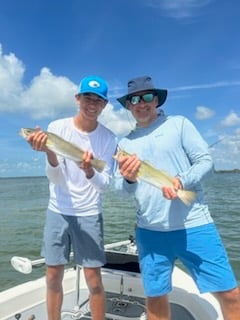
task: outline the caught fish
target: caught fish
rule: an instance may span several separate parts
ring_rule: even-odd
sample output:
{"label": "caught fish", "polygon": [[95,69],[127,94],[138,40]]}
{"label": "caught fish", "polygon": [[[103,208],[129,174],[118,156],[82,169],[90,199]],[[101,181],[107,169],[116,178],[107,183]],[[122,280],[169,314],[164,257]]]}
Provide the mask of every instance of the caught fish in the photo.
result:
{"label": "caught fish", "polygon": [[[49,150],[53,151],[56,154],[68,159],[72,160],[76,162],[81,163],[84,152],[81,148],[76,145],[65,140],[59,136],[53,133],[46,131],[42,131],[48,136],[46,144]],[[102,160],[96,159],[92,159],[91,162],[92,167],[96,169],[98,172],[102,172],[106,164],[106,162]],[[37,129],[27,128],[22,128],[19,133],[23,138],[27,139],[29,135],[37,131]]]}
{"label": "caught fish", "polygon": [[[141,163],[140,168],[139,168],[137,177],[147,183],[161,189],[164,186],[168,186],[173,187],[173,177],[169,175],[169,174],[158,169],[157,169],[147,162],[141,161]],[[196,196],[196,193],[192,191],[184,190],[181,189],[176,192],[178,197],[182,202],[188,206],[190,206],[194,200]],[[120,156],[129,156],[130,154],[122,150],[119,150],[115,156],[114,154],[114,159],[118,160]]]}

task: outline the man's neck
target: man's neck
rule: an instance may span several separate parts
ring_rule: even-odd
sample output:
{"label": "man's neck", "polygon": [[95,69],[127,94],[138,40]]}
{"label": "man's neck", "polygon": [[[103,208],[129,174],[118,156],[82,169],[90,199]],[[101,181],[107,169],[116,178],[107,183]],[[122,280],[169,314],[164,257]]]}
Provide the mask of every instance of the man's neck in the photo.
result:
{"label": "man's neck", "polygon": [[83,119],[80,115],[76,115],[73,120],[75,127],[79,130],[83,132],[90,132],[94,131],[97,127],[99,122],[90,120],[86,119]]}

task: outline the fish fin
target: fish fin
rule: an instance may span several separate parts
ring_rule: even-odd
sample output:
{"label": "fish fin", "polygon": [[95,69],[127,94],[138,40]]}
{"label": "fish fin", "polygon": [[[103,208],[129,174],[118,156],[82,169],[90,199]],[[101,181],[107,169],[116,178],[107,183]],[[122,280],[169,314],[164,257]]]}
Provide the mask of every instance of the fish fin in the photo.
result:
{"label": "fish fin", "polygon": [[178,190],[177,193],[178,196],[185,205],[190,206],[195,199],[196,197],[196,193],[192,191],[184,190]]}
{"label": "fish fin", "polygon": [[98,172],[102,172],[106,164],[106,162],[102,160],[97,159],[93,159],[92,158],[91,163],[94,169],[95,168]]}

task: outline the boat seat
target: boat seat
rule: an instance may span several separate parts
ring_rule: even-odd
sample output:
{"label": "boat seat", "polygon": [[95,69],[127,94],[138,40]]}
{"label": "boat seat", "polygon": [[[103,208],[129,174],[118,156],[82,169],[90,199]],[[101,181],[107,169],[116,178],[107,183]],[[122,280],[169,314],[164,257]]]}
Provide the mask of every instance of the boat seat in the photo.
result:
{"label": "boat seat", "polygon": [[120,252],[112,251],[108,250],[107,252],[106,250],[106,263],[103,267],[103,268],[110,269],[125,271],[140,273],[139,265],[138,261],[138,257],[137,255],[129,254],[124,252]]}

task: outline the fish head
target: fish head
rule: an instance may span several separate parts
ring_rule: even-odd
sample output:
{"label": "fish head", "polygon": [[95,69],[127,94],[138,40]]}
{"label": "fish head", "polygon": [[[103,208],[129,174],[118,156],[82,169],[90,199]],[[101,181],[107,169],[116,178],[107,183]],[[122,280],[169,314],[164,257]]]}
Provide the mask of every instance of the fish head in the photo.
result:
{"label": "fish head", "polygon": [[118,148],[117,152],[113,157],[114,159],[119,160],[120,157],[122,156],[126,156],[130,155],[130,154],[123,150],[119,148]]}
{"label": "fish head", "polygon": [[20,133],[19,131],[19,135],[23,137],[24,138],[26,138],[35,131],[35,129],[27,128],[21,128]]}

